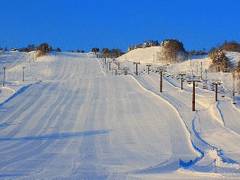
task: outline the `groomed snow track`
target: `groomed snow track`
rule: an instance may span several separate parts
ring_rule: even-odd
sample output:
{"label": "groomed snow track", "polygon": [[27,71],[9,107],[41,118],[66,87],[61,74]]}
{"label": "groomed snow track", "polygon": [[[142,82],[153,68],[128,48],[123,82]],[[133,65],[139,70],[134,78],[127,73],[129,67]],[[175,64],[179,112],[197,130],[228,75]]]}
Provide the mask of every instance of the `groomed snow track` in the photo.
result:
{"label": "groomed snow track", "polygon": [[5,179],[77,179],[116,179],[135,178],[139,176],[140,172],[147,175],[154,166],[158,165],[158,168],[150,172],[159,173],[163,172],[171,174],[179,168],[179,160],[181,159],[187,162],[198,157],[199,153],[194,150],[190,141],[189,136],[176,111],[164,101],[143,90],[130,76],[114,76],[110,73],[104,72],[100,62],[90,54],[80,54],[62,53],[57,55],[48,56],[40,59],[31,65],[31,73],[26,74],[26,79],[34,79],[29,76],[34,76],[37,81],[21,88],[0,106],[0,178]]}

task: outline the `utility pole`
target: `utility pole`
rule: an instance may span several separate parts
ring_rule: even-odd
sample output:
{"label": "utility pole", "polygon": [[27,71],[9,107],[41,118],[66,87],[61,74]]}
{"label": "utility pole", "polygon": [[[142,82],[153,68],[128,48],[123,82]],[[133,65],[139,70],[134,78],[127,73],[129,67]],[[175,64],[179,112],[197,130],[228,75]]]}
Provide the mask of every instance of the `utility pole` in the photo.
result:
{"label": "utility pole", "polygon": [[3,88],[5,86],[6,74],[5,75],[6,67],[3,67]]}
{"label": "utility pole", "polygon": [[138,65],[140,65],[140,62],[133,62],[133,63],[136,67],[136,71],[135,72],[136,76],[138,76]]}
{"label": "utility pole", "polygon": [[218,86],[222,83],[218,81],[216,81],[212,83],[215,87],[215,100],[217,103],[218,99]]}
{"label": "utility pole", "polygon": [[232,74],[233,76],[233,81],[232,94],[233,104],[236,104],[235,99],[235,81],[236,79],[235,72],[234,70]]}
{"label": "utility pole", "polygon": [[163,71],[161,69],[160,74],[160,91],[162,94],[163,90]]}
{"label": "utility pole", "polygon": [[24,83],[25,79],[25,71],[24,73],[25,67],[23,65],[22,70],[22,80]]}
{"label": "utility pole", "polygon": [[111,62],[108,62],[108,70],[111,71]]}
{"label": "utility pole", "polygon": [[196,111],[196,82],[200,82],[200,80],[198,79],[194,79],[194,76],[192,79],[188,80],[188,82],[192,82],[193,83],[192,98],[192,111]]}
{"label": "utility pole", "polygon": [[201,81],[203,78],[203,63],[201,62],[200,66],[201,64]]}
{"label": "utility pole", "polygon": [[163,72],[167,71],[162,67],[160,67],[158,68],[160,75],[160,91],[162,94],[163,90]]}
{"label": "utility pole", "polygon": [[197,65],[196,69],[196,73],[199,77],[199,64],[197,62],[196,67]]}
{"label": "utility pole", "polygon": [[181,82],[181,90],[183,90],[183,89],[184,76],[186,76],[186,74],[184,73],[180,73],[179,75],[181,79],[180,78]]}
{"label": "utility pole", "polygon": [[117,65],[119,71],[120,69],[120,62],[117,62]]}
{"label": "utility pole", "polygon": [[150,70],[151,64],[147,64],[147,66],[146,64],[147,68],[148,76],[150,74]]}
{"label": "utility pole", "polygon": [[196,81],[193,81],[193,87],[192,100],[192,111],[196,111],[195,103],[195,99],[196,95],[195,97],[196,90],[195,92],[196,87],[195,89],[196,83],[195,85]]}
{"label": "utility pole", "polygon": [[218,84],[216,82],[215,87],[215,100],[217,103],[218,99]]}
{"label": "utility pole", "polygon": [[208,77],[208,72],[206,68],[205,70],[205,78],[207,81]]}
{"label": "utility pole", "polygon": [[115,75],[118,75],[117,70],[118,69],[114,69],[115,71]]}

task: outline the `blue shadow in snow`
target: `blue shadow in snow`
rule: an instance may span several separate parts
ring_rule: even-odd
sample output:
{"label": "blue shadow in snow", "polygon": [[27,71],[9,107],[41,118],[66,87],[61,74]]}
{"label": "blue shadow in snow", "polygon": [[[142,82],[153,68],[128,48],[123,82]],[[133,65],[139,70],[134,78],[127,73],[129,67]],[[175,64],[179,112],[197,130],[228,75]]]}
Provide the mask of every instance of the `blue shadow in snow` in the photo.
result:
{"label": "blue shadow in snow", "polygon": [[[7,103],[16,97],[25,92],[28,88],[32,86],[34,84],[31,84],[24,86],[21,88],[6,100],[4,102],[0,103],[0,108],[5,104]],[[41,83],[39,82],[37,83],[35,84],[37,84]]]}
{"label": "blue shadow in snow", "polygon": [[111,131],[107,130],[94,130],[96,131],[91,131],[77,132],[73,132],[57,133],[44,135],[36,136],[17,137],[2,137],[0,138],[0,142],[3,141],[33,141],[50,140],[61,140],[65,139],[74,138],[84,137],[91,136],[104,135],[109,133]]}
{"label": "blue shadow in snow", "polygon": [[168,160],[156,166],[151,167],[144,169],[133,172],[133,173],[138,174],[146,174],[163,173],[168,173],[176,171],[178,168],[179,170],[179,164],[177,160],[171,159],[169,160]]}
{"label": "blue shadow in snow", "polygon": [[181,158],[179,161],[179,166],[186,169],[194,165],[204,157],[204,152],[202,151],[196,146],[195,145],[192,140],[191,143],[194,149],[200,153],[201,155],[193,160],[187,161],[183,161]]}
{"label": "blue shadow in snow", "polygon": [[0,129],[3,129],[11,125],[8,123],[3,123],[1,124],[0,125]]}
{"label": "blue shadow in snow", "polygon": [[239,108],[240,108],[240,96],[236,96],[235,99],[236,107]]}
{"label": "blue shadow in snow", "polygon": [[3,179],[7,178],[10,179],[15,178],[26,175],[24,174],[18,173],[20,174],[0,174],[0,178],[5,178]]}

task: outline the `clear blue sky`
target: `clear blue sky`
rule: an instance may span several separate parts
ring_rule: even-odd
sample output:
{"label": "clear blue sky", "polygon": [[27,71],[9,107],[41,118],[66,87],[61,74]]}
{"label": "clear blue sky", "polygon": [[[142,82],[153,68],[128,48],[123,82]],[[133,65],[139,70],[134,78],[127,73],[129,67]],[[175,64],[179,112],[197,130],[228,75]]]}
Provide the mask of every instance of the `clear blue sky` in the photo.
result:
{"label": "clear blue sky", "polygon": [[0,0],[0,47],[18,47],[25,46],[32,43],[48,42],[56,47],[60,47],[66,50],[79,48],[88,50],[92,47],[105,47],[126,49],[130,45],[150,39],[162,40],[166,38],[176,38],[182,41],[187,49],[200,49],[204,48],[208,49],[226,40],[240,40],[240,0],[230,0],[226,1],[220,0]]}

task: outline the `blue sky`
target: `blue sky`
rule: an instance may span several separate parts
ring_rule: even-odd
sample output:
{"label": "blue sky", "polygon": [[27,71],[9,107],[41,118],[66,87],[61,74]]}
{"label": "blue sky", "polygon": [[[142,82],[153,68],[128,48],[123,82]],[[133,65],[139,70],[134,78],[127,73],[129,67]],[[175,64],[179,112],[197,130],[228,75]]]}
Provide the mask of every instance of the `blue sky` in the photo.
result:
{"label": "blue sky", "polygon": [[126,49],[129,45],[141,42],[148,39],[161,40],[168,38],[175,38],[181,40],[184,44],[186,49],[208,49],[223,42],[225,40],[235,40],[240,41],[240,15],[239,10],[240,4],[240,0],[229,0],[227,1],[219,0],[130,0],[0,0],[0,47],[21,47],[32,43],[37,44],[41,42],[48,42],[54,46],[67,50],[80,48],[87,50],[93,47],[100,47],[119,48]]}

